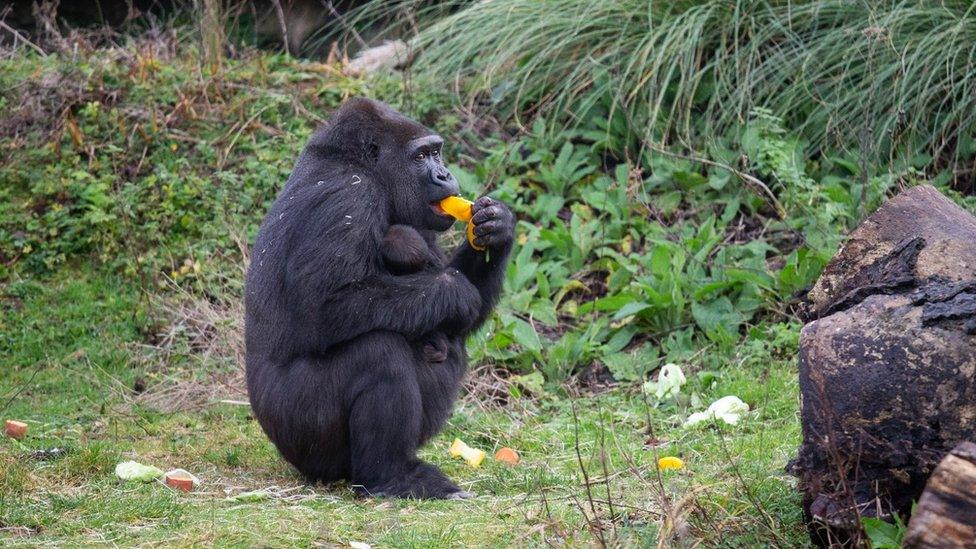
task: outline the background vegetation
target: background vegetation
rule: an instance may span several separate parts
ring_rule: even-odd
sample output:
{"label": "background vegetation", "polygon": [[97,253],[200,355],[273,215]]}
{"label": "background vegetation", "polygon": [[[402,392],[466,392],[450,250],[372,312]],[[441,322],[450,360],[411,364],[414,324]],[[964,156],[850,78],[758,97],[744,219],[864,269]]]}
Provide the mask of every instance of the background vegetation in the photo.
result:
{"label": "background vegetation", "polygon": [[[675,3],[495,0],[430,8],[396,1],[349,14],[346,26],[369,28],[384,13],[394,25],[411,12],[418,60],[407,73],[360,78],[343,75],[341,65],[258,50],[240,41],[241,27],[214,29],[213,16],[196,25],[187,15],[121,35],[68,30],[39,44],[19,42],[3,52],[0,67],[0,416],[28,421],[30,438],[0,442],[0,537],[5,543],[338,544],[359,541],[390,545],[525,544],[683,544],[792,546],[806,541],[796,493],[784,469],[799,440],[795,367],[799,300],[848,230],[898,188],[929,181],[972,209],[973,123],[973,8],[964,2],[679,2]],[[348,488],[302,486],[241,405],[241,288],[249,241],[307,137],[334,106],[352,95],[379,97],[448,136],[453,169],[466,195],[489,193],[509,203],[518,216],[517,245],[499,311],[469,343],[473,371],[458,412],[424,454],[481,497],[464,503],[357,501]],[[118,482],[111,471],[122,458],[188,469],[205,478],[204,488],[190,495]],[[471,469],[445,455],[454,436],[487,450],[511,445],[524,455],[520,466]],[[746,400],[752,411],[736,426],[685,427],[687,415],[730,393]],[[659,398],[646,383],[668,362],[680,365],[689,381],[677,396]],[[263,488],[270,498],[252,503],[226,501],[228,495]],[[656,458],[681,455],[686,469],[660,473]],[[213,32],[229,38],[215,53]]]}

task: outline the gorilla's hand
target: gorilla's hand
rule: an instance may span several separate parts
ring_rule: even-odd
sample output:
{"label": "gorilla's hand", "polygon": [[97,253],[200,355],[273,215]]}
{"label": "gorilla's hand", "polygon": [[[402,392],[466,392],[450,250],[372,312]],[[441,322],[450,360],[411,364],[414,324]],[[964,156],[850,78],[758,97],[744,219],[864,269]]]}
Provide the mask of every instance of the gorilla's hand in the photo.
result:
{"label": "gorilla's hand", "polygon": [[478,246],[494,249],[507,248],[511,245],[514,237],[515,219],[513,215],[506,205],[489,197],[482,197],[475,201],[472,207],[472,222],[474,226],[473,232],[475,236],[474,243]]}
{"label": "gorilla's hand", "polygon": [[466,332],[477,321],[482,308],[482,298],[479,291],[464,274],[452,267],[448,267],[438,276],[437,280],[444,290],[446,311],[446,328],[449,332],[456,333]]}
{"label": "gorilla's hand", "polygon": [[472,220],[475,246],[486,248],[488,253],[477,250],[466,241],[457,248],[449,266],[457,268],[466,279],[476,288],[480,295],[480,310],[469,329],[476,329],[490,314],[501,292],[504,277],[513,242],[515,222],[514,216],[506,205],[489,197],[481,197],[472,206]]}

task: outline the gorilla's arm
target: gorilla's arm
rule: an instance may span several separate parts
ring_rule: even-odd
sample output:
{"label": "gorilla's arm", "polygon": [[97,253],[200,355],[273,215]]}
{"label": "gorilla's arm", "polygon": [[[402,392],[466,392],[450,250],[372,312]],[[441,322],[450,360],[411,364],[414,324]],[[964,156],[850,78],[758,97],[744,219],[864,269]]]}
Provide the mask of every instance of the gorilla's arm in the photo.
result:
{"label": "gorilla's arm", "polygon": [[500,295],[504,279],[506,259],[511,246],[497,253],[491,252],[489,260],[484,252],[479,252],[473,249],[467,242],[458,247],[450,264],[463,273],[477,289],[480,296],[480,306],[475,320],[472,324],[469,331],[476,330],[487,318],[496,304]]}
{"label": "gorilla's arm", "polygon": [[513,241],[515,220],[513,214],[504,204],[488,197],[482,197],[475,202],[472,208],[474,213],[472,220],[474,224],[475,243],[486,248],[486,251],[476,251],[466,240],[457,249],[449,265],[461,271],[477,289],[481,298],[481,305],[476,319],[470,329],[475,331],[490,314],[497,302],[501,292],[507,264]]}
{"label": "gorilla's arm", "polygon": [[451,267],[439,273],[420,273],[400,276],[378,275],[348,286],[344,291],[335,293],[323,303],[321,318],[328,318],[326,340],[334,343],[349,340],[363,334],[378,330],[397,332],[413,339],[436,329],[450,333],[463,333],[469,330],[482,308],[479,292],[466,277]]}
{"label": "gorilla's arm", "polygon": [[[384,266],[384,238],[391,226],[387,224],[385,210],[376,206],[385,202],[382,188],[364,175],[360,184],[352,185],[353,173],[341,173],[327,177],[325,184],[285,189],[284,196],[272,209],[265,237],[279,243],[267,246],[267,256],[261,253],[265,245],[262,239],[258,254],[265,258],[257,267],[272,272],[271,279],[281,276],[280,289],[293,316],[318,327],[306,343],[321,351],[372,331],[390,331],[416,338],[435,330],[462,333],[476,320],[482,304],[478,290],[455,268],[441,268],[436,257],[432,256],[436,268],[399,276],[392,275]],[[271,255],[281,253],[283,268],[274,269]],[[413,230],[416,239],[424,240]]]}

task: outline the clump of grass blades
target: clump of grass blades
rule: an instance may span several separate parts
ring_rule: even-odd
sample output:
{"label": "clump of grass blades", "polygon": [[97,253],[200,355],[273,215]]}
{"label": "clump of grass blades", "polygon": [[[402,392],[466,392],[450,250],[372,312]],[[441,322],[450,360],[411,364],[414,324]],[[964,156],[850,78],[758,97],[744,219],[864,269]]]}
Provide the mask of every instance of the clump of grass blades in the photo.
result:
{"label": "clump of grass blades", "polygon": [[794,1],[768,0],[649,2],[645,0],[494,0],[477,2],[422,29],[415,43],[424,51],[417,70],[447,82],[462,76],[471,98],[489,96],[500,113],[515,117],[542,114],[559,125],[571,124],[611,108],[625,109],[632,134],[659,142],[699,143],[705,137],[720,134],[743,123],[754,107],[766,107],[800,131],[815,151],[833,145],[884,156],[924,153],[971,156],[976,150],[971,140],[976,114],[976,46],[976,5],[967,1],[921,2],[917,1],[853,2],[846,0]]}

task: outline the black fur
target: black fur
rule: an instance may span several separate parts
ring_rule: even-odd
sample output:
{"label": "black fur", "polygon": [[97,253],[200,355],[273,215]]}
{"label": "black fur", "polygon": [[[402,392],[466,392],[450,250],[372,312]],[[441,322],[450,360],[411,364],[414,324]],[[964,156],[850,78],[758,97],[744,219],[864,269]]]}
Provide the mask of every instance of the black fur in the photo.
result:
{"label": "black fur", "polygon": [[421,125],[372,100],[353,99],[342,106],[308,144],[258,232],[246,284],[246,355],[248,391],[255,416],[284,457],[309,479],[327,482],[347,478],[365,494],[444,499],[466,495],[436,468],[417,459],[415,450],[441,428],[451,411],[466,364],[464,340],[488,316],[498,297],[514,231],[514,219],[507,207],[485,196],[473,205],[476,243],[488,247],[488,254],[476,251],[465,241],[448,261],[435,242],[436,233],[454,224],[430,205],[459,189],[439,157],[441,139]]}
{"label": "black fur", "polygon": [[[391,273],[399,275],[415,273],[425,269],[440,270],[443,266],[443,258],[436,246],[432,248],[418,231],[412,227],[405,225],[393,225],[388,229],[381,246],[381,253],[385,266]],[[423,354],[424,359],[428,362],[440,363],[446,361],[449,355],[449,341],[443,332],[435,332],[424,337]]]}
{"label": "black fur", "polygon": [[440,269],[443,261],[441,255],[435,252],[421,234],[411,226],[405,225],[392,225],[384,237],[381,247],[381,254],[385,267],[393,274],[399,275],[415,273],[427,269]]}

